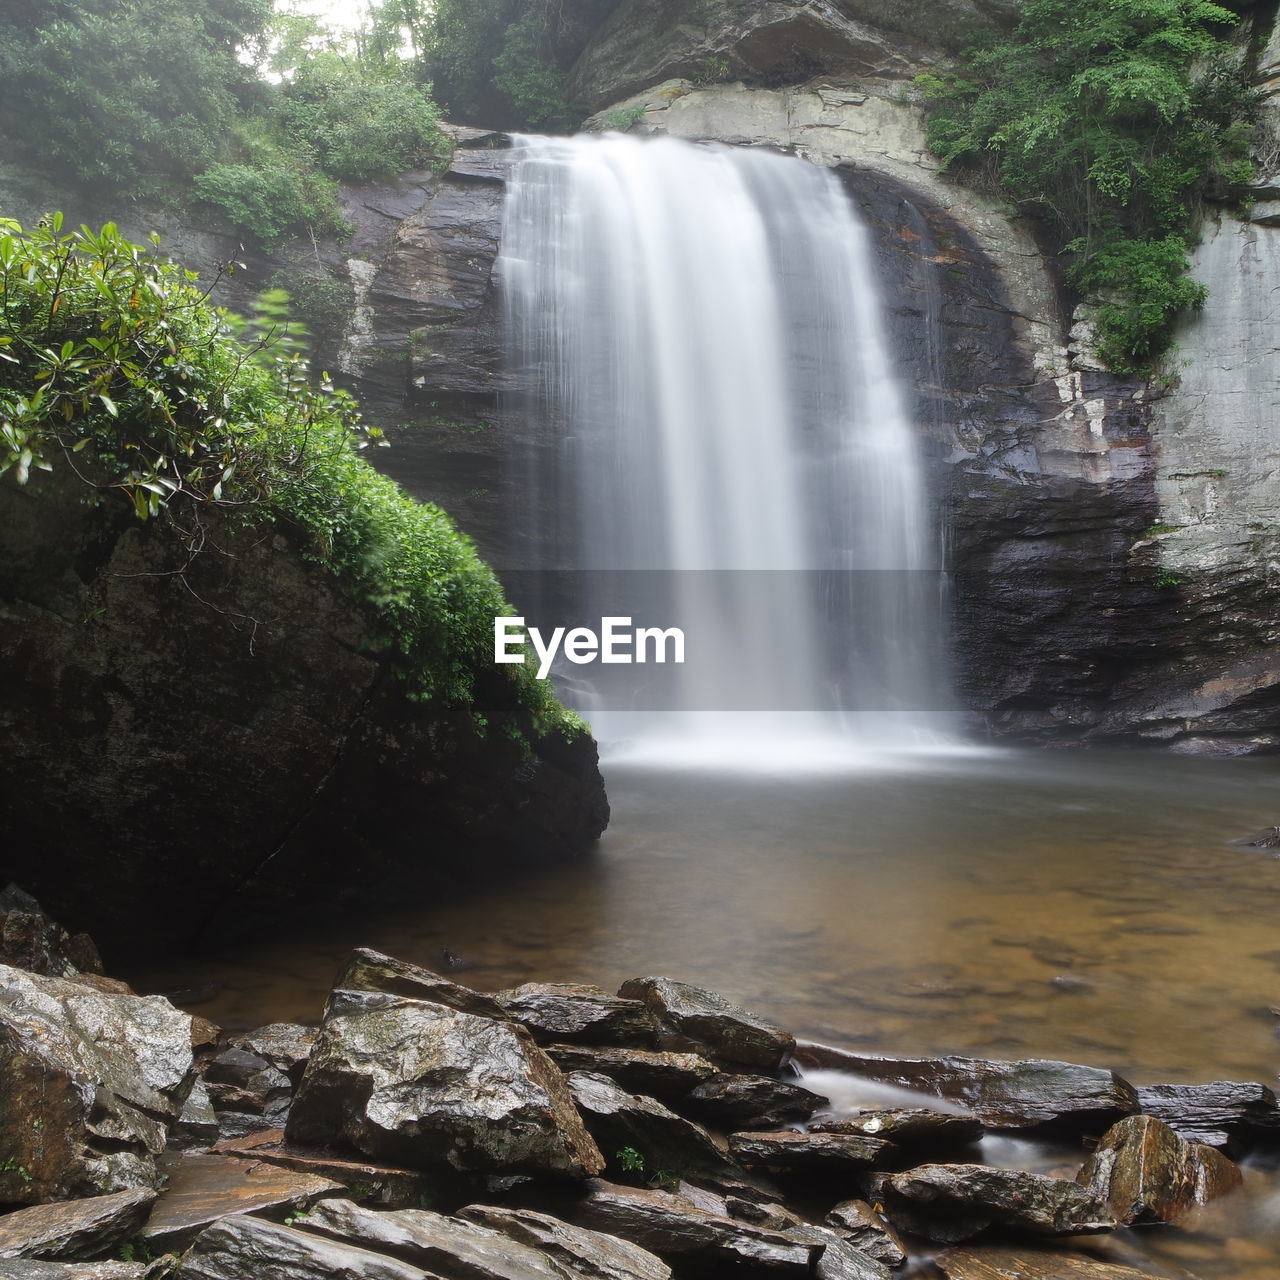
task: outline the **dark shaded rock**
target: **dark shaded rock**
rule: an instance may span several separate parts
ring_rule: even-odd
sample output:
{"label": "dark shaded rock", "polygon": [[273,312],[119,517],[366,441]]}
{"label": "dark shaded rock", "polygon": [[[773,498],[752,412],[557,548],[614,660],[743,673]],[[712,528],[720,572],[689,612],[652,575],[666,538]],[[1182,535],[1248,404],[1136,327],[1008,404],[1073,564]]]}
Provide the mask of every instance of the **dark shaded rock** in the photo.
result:
{"label": "dark shaded rock", "polygon": [[485,1226],[423,1210],[375,1211],[361,1207],[346,1199],[322,1203],[294,1225],[308,1233],[386,1254],[450,1280],[561,1280],[561,1272],[539,1251]]}
{"label": "dark shaded rock", "polygon": [[1077,1176],[1078,1183],[1109,1204],[1116,1218],[1126,1225],[1173,1222],[1194,1207],[1240,1188],[1243,1179],[1237,1166],[1214,1148],[1184,1141],[1168,1125],[1153,1116],[1141,1115],[1126,1118],[1109,1130]]}
{"label": "dark shaded rock", "polygon": [[200,1234],[186,1254],[177,1273],[178,1280],[302,1280],[439,1280],[429,1273],[411,1265],[371,1251],[332,1241],[317,1235],[253,1218],[240,1216],[221,1220]]}
{"label": "dark shaded rock", "polygon": [[413,1168],[445,1164],[457,1170],[584,1177],[601,1171],[605,1162],[577,1112],[563,1076],[521,1026],[473,1016],[442,1005],[376,992],[335,991],[329,1000],[320,1034],[290,1112],[287,1134],[291,1143],[322,1146],[342,1141],[376,1160]]}
{"label": "dark shaded rock", "polygon": [[102,1258],[139,1232],[156,1198],[156,1193],[147,1187],[87,1199],[35,1206],[0,1216],[0,1257],[51,1260],[76,1260]]}
{"label": "dark shaded rock", "polygon": [[169,1180],[140,1233],[156,1253],[186,1248],[203,1230],[222,1219],[240,1214],[282,1218],[310,1207],[320,1198],[345,1195],[346,1188],[334,1181],[228,1155],[185,1153],[164,1163]]}
{"label": "dark shaded rock", "polygon": [[231,1037],[229,1043],[234,1047],[256,1055],[287,1076],[295,1086],[300,1079],[318,1034],[318,1028],[294,1024],[279,1023],[268,1025],[247,1033]]}
{"label": "dark shaded rock", "polygon": [[665,1100],[681,1099],[700,1083],[716,1074],[716,1067],[700,1055],[621,1048],[602,1048],[574,1045],[552,1044],[546,1047],[546,1052],[564,1072],[585,1071],[609,1077],[629,1091]]}
{"label": "dark shaded rock", "polygon": [[695,1087],[684,1100],[685,1108],[708,1121],[724,1128],[775,1128],[791,1120],[807,1118],[830,1103],[828,1099],[800,1086],[764,1076],[721,1074]]}
{"label": "dark shaded rock", "polygon": [[641,1002],[613,997],[599,987],[586,984],[532,983],[497,993],[495,998],[509,1017],[525,1026],[541,1041],[579,1041],[590,1045],[648,1048],[654,1044],[660,1028],[659,1020]]}
{"label": "dark shaded rock", "polygon": [[[303,903],[335,910],[394,882],[402,894],[406,871],[438,886],[506,862],[527,864],[581,852],[608,820],[591,742],[524,730],[537,760],[529,767],[525,747],[501,734],[478,734],[470,711],[412,702],[371,638],[365,614],[321,567],[306,562],[288,538],[230,527],[213,511],[202,516],[204,537],[220,551],[190,559],[179,539],[140,524],[116,498],[86,507],[86,487],[73,477],[40,474],[26,486],[0,484],[0,659],[8,691],[0,727],[0,792],[25,799],[0,811],[6,871],[71,930],[86,929],[117,955],[169,949],[210,929],[248,931],[267,920],[275,928]],[[525,717],[502,682],[481,680],[476,698],[493,717]],[[45,819],[59,815],[54,839]]]}
{"label": "dark shaded rock", "polygon": [[1218,1081],[1199,1085],[1164,1085],[1138,1086],[1137,1094],[1140,1111],[1165,1121],[1181,1138],[1218,1148],[1225,1148],[1250,1136],[1280,1134],[1280,1114],[1275,1093],[1263,1084]]}
{"label": "dark shaded rock", "polygon": [[182,1150],[209,1146],[217,1142],[220,1136],[219,1119],[203,1081],[196,1080],[184,1105],[180,1117],[169,1134],[169,1148]]}
{"label": "dark shaded rock", "polygon": [[788,1174],[814,1173],[824,1171],[863,1171],[892,1164],[898,1149],[883,1139],[856,1134],[835,1134],[781,1130],[772,1132],[731,1134],[729,1140],[730,1152],[748,1168]]}
{"label": "dark shaded rock", "polygon": [[195,1078],[189,1018],[161,998],[106,994],[74,982],[0,966],[0,1152],[0,1203],[29,1204],[156,1185],[155,1157],[165,1148],[169,1130],[178,1119]]}
{"label": "dark shaded rock", "polygon": [[668,1280],[672,1269],[654,1254],[622,1239],[573,1225],[551,1216],[533,1211],[474,1205],[460,1211],[459,1217],[504,1234],[518,1242],[536,1249],[573,1275],[588,1280]]}
{"label": "dark shaded rock", "polygon": [[775,1072],[788,1060],[795,1046],[795,1039],[712,992],[667,978],[649,977],[629,980],[618,991],[619,996],[643,1001],[661,1020],[666,1030],[660,1038],[660,1047],[703,1054],[712,1060]]}
{"label": "dark shaded rock", "polygon": [[864,1111],[835,1120],[817,1122],[809,1126],[812,1132],[858,1134],[885,1139],[902,1148],[931,1147],[935,1149],[970,1145],[982,1137],[982,1124],[975,1117],[919,1108],[902,1108]]}
{"label": "dark shaded rock", "polygon": [[879,1198],[895,1228],[943,1243],[957,1243],[993,1227],[1039,1236],[1062,1236],[1110,1231],[1117,1225],[1105,1202],[1075,1183],[1043,1175],[970,1164],[927,1164],[903,1173],[888,1175],[879,1181]]}
{"label": "dark shaded rock", "polygon": [[933,1259],[948,1280],[1150,1280],[1150,1272],[1098,1261],[1080,1254],[1024,1248],[985,1246],[960,1249],[948,1249]]}
{"label": "dark shaded rock", "polygon": [[432,971],[366,948],[358,948],[352,954],[333,985],[339,990],[380,992],[434,1002],[477,1017],[504,1020],[507,1014],[495,997],[458,984]]}
{"label": "dark shaded rock", "polygon": [[732,1177],[743,1177],[743,1170],[731,1161],[703,1128],[671,1111],[657,1100],[628,1092],[607,1077],[579,1071],[567,1077],[576,1104],[587,1127],[602,1150],[611,1156],[625,1148],[633,1148],[642,1157],[645,1169],[651,1174],[660,1170],[686,1175],[698,1169]]}
{"label": "dark shaded rock", "polygon": [[285,1144],[283,1129],[261,1131],[221,1143],[213,1150],[219,1154],[226,1154],[261,1162],[339,1183],[356,1201],[391,1209],[417,1207],[450,1189],[442,1186],[428,1173],[344,1158],[327,1151],[302,1148]]}
{"label": "dark shaded rock", "polygon": [[681,1197],[665,1192],[618,1186],[597,1180],[587,1182],[587,1196],[573,1207],[572,1218],[580,1224],[628,1240],[658,1255],[709,1265],[726,1264],[747,1266],[769,1271],[808,1272],[819,1254],[821,1247],[699,1209]]}
{"label": "dark shaded rock", "polygon": [[102,974],[102,961],[92,941],[86,934],[71,935],[42,911],[37,901],[13,883],[0,892],[0,963],[50,976],[72,977],[82,973]]}
{"label": "dark shaded rock", "polygon": [[951,1057],[935,1059],[889,1058],[860,1055],[806,1042],[797,1049],[797,1061],[803,1066],[828,1067],[960,1102],[987,1127],[1017,1129],[1048,1129],[1077,1133],[1103,1130],[1138,1107],[1135,1088],[1113,1072],[1088,1066],[1039,1059],[1004,1061]]}
{"label": "dark shaded rock", "polygon": [[835,1205],[826,1217],[825,1223],[860,1252],[892,1268],[900,1267],[907,1258],[906,1248],[896,1231],[865,1201],[851,1200]]}
{"label": "dark shaded rock", "polygon": [[804,1243],[820,1245],[822,1250],[814,1265],[814,1273],[818,1280],[890,1280],[890,1272],[884,1264],[861,1252],[845,1239],[827,1228],[806,1223],[791,1228],[785,1233],[791,1238]]}

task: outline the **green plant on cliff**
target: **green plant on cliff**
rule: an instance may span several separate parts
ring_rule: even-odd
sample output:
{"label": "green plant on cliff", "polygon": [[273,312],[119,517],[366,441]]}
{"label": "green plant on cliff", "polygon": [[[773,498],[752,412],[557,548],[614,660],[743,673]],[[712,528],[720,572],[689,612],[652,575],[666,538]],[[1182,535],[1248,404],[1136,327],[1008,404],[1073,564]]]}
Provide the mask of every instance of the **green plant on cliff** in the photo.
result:
{"label": "green plant on cliff", "polygon": [[30,230],[0,220],[0,475],[25,485],[34,471],[64,468],[80,477],[104,502],[124,501],[139,520],[159,523],[190,557],[201,554],[222,520],[290,532],[306,556],[330,569],[369,619],[371,643],[390,655],[411,696],[457,703],[472,699],[481,674],[533,714],[535,726],[575,732],[581,723],[559,707],[530,665],[495,667],[492,662],[493,617],[511,613],[494,576],[442,510],[415,502],[365,461],[360,451],[380,435],[362,422],[352,397],[311,379],[304,359],[278,341],[274,323],[239,321],[210,306],[194,275],[122,237],[113,224],[64,234],[59,214]]}
{"label": "green plant on cliff", "polygon": [[1248,177],[1248,134],[1258,99],[1234,65],[1223,33],[1237,20],[1229,10],[1205,0],[1028,0],[1013,36],[986,48],[970,50],[953,73],[920,77],[929,109],[929,143],[943,163],[992,182],[1028,212],[1050,222],[1068,258],[1067,280],[1077,291],[1098,304],[1099,354],[1118,372],[1142,371],[1169,346],[1177,314],[1204,302],[1205,289],[1186,274],[1200,199]]}

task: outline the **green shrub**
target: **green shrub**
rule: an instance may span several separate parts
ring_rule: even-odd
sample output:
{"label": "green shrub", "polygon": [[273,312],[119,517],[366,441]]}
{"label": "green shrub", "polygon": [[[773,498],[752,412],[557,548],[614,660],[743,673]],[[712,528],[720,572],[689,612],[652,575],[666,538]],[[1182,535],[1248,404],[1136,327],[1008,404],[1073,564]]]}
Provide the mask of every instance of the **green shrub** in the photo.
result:
{"label": "green shrub", "polygon": [[337,184],[310,169],[290,167],[281,156],[279,164],[217,164],[194,179],[194,195],[226,216],[233,224],[267,250],[274,248],[285,236],[311,229],[318,235],[341,234],[348,230],[337,205]]}
{"label": "green shrub", "polygon": [[1028,0],[1012,38],[967,53],[959,71],[920,78],[930,110],[928,141],[945,166],[958,165],[973,179],[987,180],[1053,227],[1068,256],[1067,281],[1087,295],[1101,296],[1101,353],[1116,371],[1133,373],[1167,348],[1178,311],[1203,301],[1204,291],[1185,277],[1194,221],[1203,195],[1247,176],[1248,128],[1257,111],[1257,96],[1231,62],[1229,47],[1217,31],[1237,21],[1231,11],[1204,0]]}
{"label": "green shrub", "polygon": [[504,686],[541,728],[579,732],[582,723],[559,706],[529,665],[496,667],[492,663],[493,617],[510,612],[496,578],[441,510],[414,502],[359,455],[380,434],[363,423],[350,396],[311,381],[302,358],[276,349],[268,330],[250,345],[236,339],[233,320],[208,305],[192,274],[125,240],[113,224],[64,235],[57,215],[27,233],[12,222],[0,223],[0,471],[25,484],[34,468],[73,467],[105,500],[124,499],[139,519],[159,521],[196,556],[212,512],[249,526],[289,528],[307,556],[327,567],[367,615],[374,644],[388,653],[411,696],[455,703],[472,699],[478,678]]}

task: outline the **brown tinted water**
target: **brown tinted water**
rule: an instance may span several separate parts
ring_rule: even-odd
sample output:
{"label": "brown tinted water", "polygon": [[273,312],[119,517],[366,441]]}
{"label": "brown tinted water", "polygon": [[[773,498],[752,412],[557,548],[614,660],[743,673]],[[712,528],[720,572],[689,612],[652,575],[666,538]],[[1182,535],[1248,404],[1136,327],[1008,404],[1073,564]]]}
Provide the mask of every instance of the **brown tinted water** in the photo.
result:
{"label": "brown tinted water", "polygon": [[[213,988],[193,1010],[231,1029],[277,1020],[316,1021],[336,969],[351,945],[368,945],[438,969],[444,948],[467,961],[457,980],[489,990],[529,981],[593,981],[610,988],[630,976],[658,972],[714,988],[799,1034],[877,1052],[1059,1057],[1114,1068],[1136,1081],[1276,1080],[1280,1047],[1269,1006],[1280,1003],[1280,859],[1232,842],[1280,821],[1280,759],[1203,761],[1146,753],[992,753],[935,758],[872,771],[774,777],[607,767],[614,822],[591,859],[540,874],[501,879],[452,901],[417,901],[394,913],[350,919],[314,935],[191,960],[133,977],[143,989]],[[1092,1254],[1178,1280],[1280,1280],[1280,1183],[1273,1172],[1250,1168],[1245,1189],[1173,1232],[1126,1232],[1074,1242]],[[989,1163],[1071,1173],[1081,1157],[998,1136],[987,1140]],[[937,1276],[924,1259],[909,1274]]]}

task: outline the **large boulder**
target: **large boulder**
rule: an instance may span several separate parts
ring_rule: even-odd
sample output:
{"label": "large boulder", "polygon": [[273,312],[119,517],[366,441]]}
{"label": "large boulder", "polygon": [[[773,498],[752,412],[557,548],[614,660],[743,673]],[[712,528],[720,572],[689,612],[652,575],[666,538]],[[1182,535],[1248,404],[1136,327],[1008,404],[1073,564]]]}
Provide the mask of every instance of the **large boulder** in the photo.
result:
{"label": "large boulder", "polygon": [[0,1203],[29,1204],[101,1194],[158,1184],[155,1157],[162,1152],[196,1078],[191,1043],[191,1017],[175,1009],[166,999],[103,992],[68,979],[45,977],[0,965],[0,1151]]}
{"label": "large boulder", "polygon": [[1173,1222],[1192,1208],[1240,1188],[1242,1173],[1234,1163],[1214,1148],[1182,1140],[1172,1128],[1153,1116],[1141,1115],[1127,1118],[1108,1131],[1078,1175],[1077,1182],[1108,1203],[1117,1219],[1126,1225]]}
{"label": "large boulder", "polygon": [[318,1040],[293,1103],[287,1128],[289,1141],[315,1145],[344,1143],[373,1158],[413,1168],[443,1165],[455,1170],[510,1174],[539,1174],[579,1178],[600,1173],[605,1162],[575,1108],[562,1074],[521,1026],[460,1012],[440,1004],[382,993],[337,990],[331,995]]}

